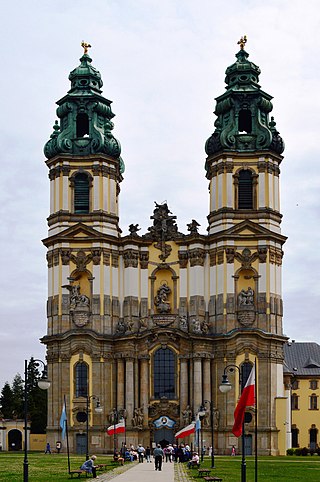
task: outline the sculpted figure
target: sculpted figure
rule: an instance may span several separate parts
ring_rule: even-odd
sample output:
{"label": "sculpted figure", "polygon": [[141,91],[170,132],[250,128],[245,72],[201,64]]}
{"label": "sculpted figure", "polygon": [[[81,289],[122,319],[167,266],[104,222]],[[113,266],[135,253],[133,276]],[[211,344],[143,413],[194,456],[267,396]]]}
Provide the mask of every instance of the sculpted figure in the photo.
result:
{"label": "sculpted figure", "polygon": [[189,405],[187,405],[185,410],[182,411],[182,415],[185,425],[187,425],[191,423],[192,416],[192,412]]}
{"label": "sculpted figure", "polygon": [[171,290],[169,286],[168,286],[166,282],[163,282],[161,286],[159,288],[157,292],[157,294],[155,298],[155,304],[159,313],[166,313],[170,312],[170,304],[168,301],[168,296],[171,292]]}
{"label": "sculpted figure", "polygon": [[252,306],[254,303],[254,292],[251,287],[248,287],[248,290],[242,289],[238,296],[238,305],[241,306],[248,306],[248,305]]}

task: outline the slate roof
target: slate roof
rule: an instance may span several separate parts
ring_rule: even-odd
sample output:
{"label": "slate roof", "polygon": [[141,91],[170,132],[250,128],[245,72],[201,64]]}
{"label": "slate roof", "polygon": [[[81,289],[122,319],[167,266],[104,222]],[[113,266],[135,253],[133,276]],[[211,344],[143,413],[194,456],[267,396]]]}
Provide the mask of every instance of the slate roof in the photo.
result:
{"label": "slate roof", "polygon": [[285,344],[284,347],[284,373],[291,373],[298,376],[316,376],[320,377],[320,345],[314,342],[296,342],[292,341]]}

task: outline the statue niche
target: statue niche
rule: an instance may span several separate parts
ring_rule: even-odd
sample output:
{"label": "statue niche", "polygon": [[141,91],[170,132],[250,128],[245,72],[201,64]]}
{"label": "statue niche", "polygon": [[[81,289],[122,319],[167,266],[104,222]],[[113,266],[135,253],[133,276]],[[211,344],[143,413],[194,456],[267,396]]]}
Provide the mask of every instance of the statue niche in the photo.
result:
{"label": "statue niche", "polygon": [[238,300],[237,307],[238,317],[238,321],[244,326],[249,326],[253,324],[255,320],[255,312],[254,295],[254,291],[250,286],[246,289],[242,289],[238,295],[237,302]]}
{"label": "statue niche", "polygon": [[90,299],[84,294],[80,293],[80,284],[76,284],[72,285],[65,285],[61,287],[69,290],[69,297],[70,303],[69,312],[72,319],[76,326],[81,327],[85,326],[89,322],[90,310]]}
{"label": "statue niche", "polygon": [[170,295],[171,291],[170,287],[168,286],[166,282],[162,282],[162,283],[158,290],[157,289],[157,294],[154,302],[158,313],[164,314],[169,313],[170,313],[171,309],[170,303],[168,300],[168,296]]}

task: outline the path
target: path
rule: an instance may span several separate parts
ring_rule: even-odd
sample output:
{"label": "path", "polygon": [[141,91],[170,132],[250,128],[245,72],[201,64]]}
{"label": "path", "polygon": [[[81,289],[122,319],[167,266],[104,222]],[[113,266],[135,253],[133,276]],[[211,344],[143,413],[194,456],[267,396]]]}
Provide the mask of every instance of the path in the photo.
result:
{"label": "path", "polygon": [[112,479],[116,482],[188,482],[189,480],[186,473],[184,464],[167,463],[163,463],[162,467],[162,471],[155,471],[154,462],[149,463],[145,462],[144,463],[128,464],[122,467],[118,467],[111,471],[104,474],[99,474],[99,482],[106,482]]}

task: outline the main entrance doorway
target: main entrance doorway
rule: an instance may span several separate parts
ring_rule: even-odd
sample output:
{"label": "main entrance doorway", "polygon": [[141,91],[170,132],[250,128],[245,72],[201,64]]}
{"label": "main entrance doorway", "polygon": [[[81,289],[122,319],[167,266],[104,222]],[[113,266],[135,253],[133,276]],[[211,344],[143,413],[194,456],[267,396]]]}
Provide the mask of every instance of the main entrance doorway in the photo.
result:
{"label": "main entrance doorway", "polygon": [[76,437],[76,453],[80,455],[82,455],[86,453],[86,434],[77,434]]}
{"label": "main entrance doorway", "polygon": [[169,444],[173,444],[174,442],[174,434],[173,429],[164,428],[160,428],[155,430],[154,431],[154,441],[156,444],[160,444],[162,448],[163,448]]}

